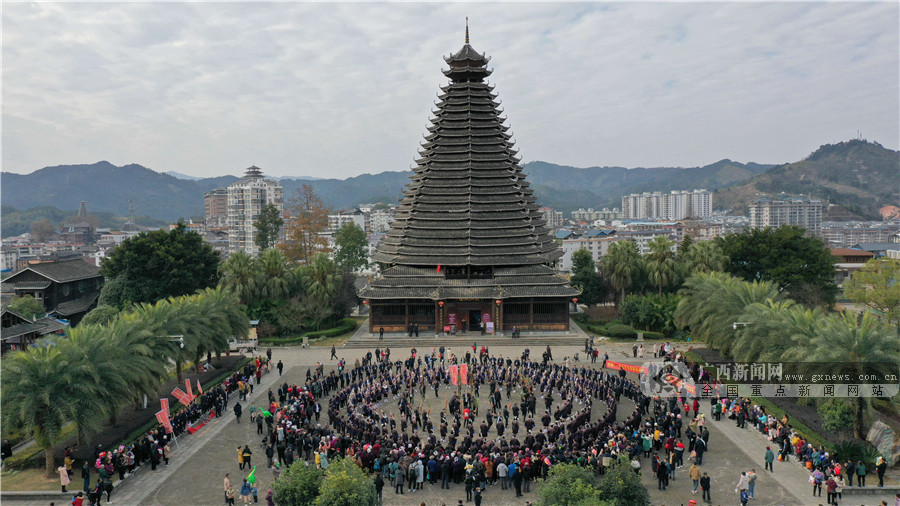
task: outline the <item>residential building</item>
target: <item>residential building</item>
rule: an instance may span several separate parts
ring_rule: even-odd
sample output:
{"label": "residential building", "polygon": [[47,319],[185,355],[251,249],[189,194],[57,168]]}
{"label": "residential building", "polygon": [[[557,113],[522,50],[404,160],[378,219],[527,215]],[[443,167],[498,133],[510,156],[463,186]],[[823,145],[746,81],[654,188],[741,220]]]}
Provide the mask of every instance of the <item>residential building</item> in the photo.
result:
{"label": "residential building", "polygon": [[823,205],[822,200],[803,196],[792,197],[784,193],[774,198],[766,196],[761,197],[750,203],[750,227],[754,229],[775,228],[785,225],[797,226],[806,229],[809,235],[817,236],[821,235],[821,227],[823,212]]}
{"label": "residential building", "polygon": [[612,209],[604,208],[601,210],[595,210],[592,208],[585,209],[581,208],[571,213],[571,219],[575,221],[590,223],[599,220],[609,220],[622,219],[625,215],[620,209],[616,208]]}
{"label": "residential building", "polygon": [[370,233],[381,234],[388,231],[394,219],[394,209],[392,206],[391,208],[382,210],[375,210],[371,211],[366,214],[366,223],[367,221],[366,231]]}
{"label": "residential building", "polygon": [[584,249],[590,252],[595,264],[601,261],[602,257],[608,253],[609,247],[612,243],[622,240],[618,235],[607,235],[603,235],[583,236],[574,238],[564,239],[562,242],[562,247],[563,255],[560,260],[560,270],[564,272],[570,272],[572,268],[572,256],[574,252],[579,250]]}
{"label": "residential building", "polygon": [[562,227],[564,223],[563,213],[555,210],[549,207],[543,207],[539,209],[543,215],[547,228],[554,229]]}
{"label": "residential building", "polygon": [[852,274],[862,268],[865,263],[874,258],[875,254],[871,252],[859,249],[839,248],[834,248],[830,250],[832,256],[836,257],[835,266],[835,283],[841,288],[844,282],[851,277]]}
{"label": "residential building", "polygon": [[257,255],[260,251],[255,241],[256,233],[255,223],[258,219],[263,206],[267,204],[274,204],[279,211],[283,213],[284,205],[283,188],[279,182],[273,179],[265,178],[260,167],[252,166],[247,169],[244,177],[227,187],[227,225],[229,229],[229,251],[243,251],[252,255]]}
{"label": "residential building", "polygon": [[228,190],[225,188],[219,188],[207,192],[204,196],[205,220],[207,229],[212,228],[222,228],[227,227],[228,215]]}
{"label": "residential building", "polygon": [[829,246],[837,248],[846,248],[858,243],[883,243],[900,242],[900,221],[882,222],[823,222],[821,229],[822,238]]}
{"label": "residential building", "polygon": [[346,224],[351,223],[357,225],[360,229],[365,230],[366,228],[366,215],[358,209],[353,209],[351,210],[342,210],[335,214],[328,215],[328,225],[327,232],[334,233]]}
{"label": "residential building", "polygon": [[638,245],[639,253],[645,255],[651,252],[650,246],[650,242],[657,237],[662,236],[673,242],[671,250],[675,252],[681,239],[675,229],[651,229],[649,230],[630,230],[617,232],[616,236],[620,239],[625,240],[632,240]]}
{"label": "residential building", "polygon": [[690,191],[653,192],[635,193],[622,197],[622,207],[625,219],[655,219],[678,220],[689,218],[705,218],[712,215],[712,193],[704,189],[695,189]]}

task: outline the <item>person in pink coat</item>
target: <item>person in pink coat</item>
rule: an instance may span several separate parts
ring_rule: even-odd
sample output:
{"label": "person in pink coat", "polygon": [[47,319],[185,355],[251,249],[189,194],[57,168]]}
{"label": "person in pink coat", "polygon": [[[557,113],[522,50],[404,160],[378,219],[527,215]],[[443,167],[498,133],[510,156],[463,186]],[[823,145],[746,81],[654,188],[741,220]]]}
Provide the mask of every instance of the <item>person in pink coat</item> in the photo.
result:
{"label": "person in pink coat", "polygon": [[65,465],[61,465],[58,470],[60,476],[61,488],[63,494],[67,492],[66,488],[70,483],[70,479]]}

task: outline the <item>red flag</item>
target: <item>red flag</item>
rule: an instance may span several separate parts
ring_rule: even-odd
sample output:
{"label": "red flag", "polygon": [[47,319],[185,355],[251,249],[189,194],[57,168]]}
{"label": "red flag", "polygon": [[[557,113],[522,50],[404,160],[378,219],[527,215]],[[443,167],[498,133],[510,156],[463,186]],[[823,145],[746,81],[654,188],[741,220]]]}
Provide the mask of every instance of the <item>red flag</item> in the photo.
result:
{"label": "red flag", "polygon": [[190,403],[190,399],[185,392],[178,388],[176,388],[172,391],[172,395],[176,397],[179,401],[181,403],[187,407]]}
{"label": "red flag", "polygon": [[464,385],[468,385],[467,368],[467,364],[464,363],[459,366],[459,372],[461,383]]}
{"label": "red flag", "polygon": [[441,264],[437,265],[436,272],[440,273],[441,269],[441,265],[439,265]]}
{"label": "red flag", "polygon": [[457,385],[458,383],[458,370],[456,365],[453,365],[449,367],[448,371],[450,375],[451,381],[453,385]]}
{"label": "red flag", "polygon": [[192,400],[195,398],[192,391],[192,385],[189,379],[185,379],[185,382],[188,398]]}
{"label": "red flag", "polygon": [[167,423],[164,427],[167,434],[172,434],[174,431],[172,426],[171,423]]}
{"label": "red flag", "polygon": [[204,394],[203,393],[200,382],[199,381],[199,377],[197,380],[197,388],[200,395]]}
{"label": "red flag", "polygon": [[168,417],[170,412],[169,407],[169,402],[167,398],[162,398],[161,400],[160,398],[161,405],[161,409],[165,411]]}

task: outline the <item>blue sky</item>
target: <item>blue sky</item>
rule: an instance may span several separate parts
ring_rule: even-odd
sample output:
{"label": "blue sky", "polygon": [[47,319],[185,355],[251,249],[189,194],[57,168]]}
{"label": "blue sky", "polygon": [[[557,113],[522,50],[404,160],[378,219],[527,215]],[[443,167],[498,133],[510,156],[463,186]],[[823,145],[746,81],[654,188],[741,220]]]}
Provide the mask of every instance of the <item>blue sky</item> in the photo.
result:
{"label": "blue sky", "polygon": [[2,170],[26,173],[48,165],[96,162],[131,163],[203,177],[237,173],[254,163],[271,175],[338,177],[410,168],[427,125],[439,86],[445,82],[442,57],[462,46],[465,16],[469,16],[473,47],[490,55],[495,85],[524,162],[536,160],[579,166],[695,166],[723,159],[776,163],[800,160],[822,144],[862,136],[897,150],[900,129],[900,5],[889,3],[551,3],[257,4],[213,3],[4,3],[3,11]]}

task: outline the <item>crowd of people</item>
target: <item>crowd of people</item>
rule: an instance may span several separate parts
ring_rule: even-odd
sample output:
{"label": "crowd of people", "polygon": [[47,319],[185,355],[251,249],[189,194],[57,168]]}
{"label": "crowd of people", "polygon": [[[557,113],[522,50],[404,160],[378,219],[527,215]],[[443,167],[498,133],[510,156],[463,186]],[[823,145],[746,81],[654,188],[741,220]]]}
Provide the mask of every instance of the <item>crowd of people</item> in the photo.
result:
{"label": "crowd of people", "polygon": [[[500,482],[500,489],[513,489],[517,497],[530,492],[532,481],[544,477],[552,466],[562,462],[587,466],[601,476],[614,459],[623,456],[631,460],[636,472],[640,472],[642,458],[652,458],[644,449],[644,437],[650,435],[660,442],[681,433],[679,403],[645,396],[635,382],[625,377],[624,371],[610,371],[552,363],[552,350],[548,347],[537,362],[530,359],[530,350],[515,358],[492,355],[487,348],[475,346],[462,357],[443,351],[421,354],[412,349],[408,358],[392,362],[382,350],[367,354],[352,367],[342,367],[327,374],[316,366],[303,386],[283,384],[270,394],[263,439],[268,465],[278,477],[282,468],[299,459],[324,469],[336,458],[351,458],[373,475],[379,496],[387,483],[395,494],[412,494],[429,484],[448,489],[453,485],[463,485],[467,501],[477,501],[489,486]],[[699,428],[688,450],[702,452],[710,436]],[[469,368],[465,379],[452,377],[449,367],[464,364]],[[617,418],[623,396],[634,408]],[[319,413],[324,402],[326,419],[320,421]]]}
{"label": "crowd of people", "polygon": [[[133,443],[108,449],[99,445],[93,448],[93,457],[81,462],[80,475],[83,482],[82,491],[76,492],[71,504],[101,505],[104,495],[108,504],[114,489],[113,480],[117,475],[120,481],[130,477],[137,469],[148,465],[151,472],[156,470],[158,466],[168,466],[174,439],[189,432],[189,428],[208,419],[211,413],[219,417],[226,410],[230,399],[236,394],[242,399],[245,391],[251,393],[254,382],[259,383],[262,373],[270,369],[271,349],[266,354],[255,358],[228,377],[221,384],[198,395],[185,407],[169,417],[171,433],[161,423],[141,436]],[[63,463],[58,469],[63,494],[73,479],[77,463],[72,448],[66,448]]]}

